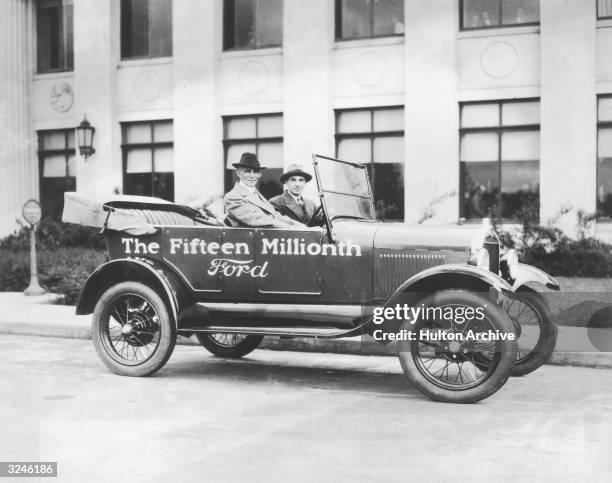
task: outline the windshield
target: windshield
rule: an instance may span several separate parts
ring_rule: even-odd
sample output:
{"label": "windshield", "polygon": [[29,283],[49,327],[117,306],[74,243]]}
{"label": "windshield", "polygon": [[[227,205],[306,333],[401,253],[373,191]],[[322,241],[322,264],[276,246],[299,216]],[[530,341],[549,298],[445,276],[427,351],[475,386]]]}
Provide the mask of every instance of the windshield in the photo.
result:
{"label": "windshield", "polygon": [[330,221],[336,218],[344,217],[371,220],[375,220],[375,214],[373,206],[371,191],[366,166],[342,161],[317,155],[314,155],[315,171],[319,190],[323,197],[323,203]]}

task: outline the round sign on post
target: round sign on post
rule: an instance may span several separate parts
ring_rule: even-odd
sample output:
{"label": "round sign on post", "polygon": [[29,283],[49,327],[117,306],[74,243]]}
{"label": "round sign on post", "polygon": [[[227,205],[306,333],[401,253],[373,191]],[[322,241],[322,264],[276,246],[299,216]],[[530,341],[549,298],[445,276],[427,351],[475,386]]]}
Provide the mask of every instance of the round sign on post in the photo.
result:
{"label": "round sign on post", "polygon": [[30,244],[31,264],[31,276],[29,285],[24,292],[25,295],[30,296],[44,295],[46,292],[39,284],[37,274],[36,249],[36,239],[35,237],[36,225],[41,219],[41,215],[42,215],[40,203],[33,199],[29,199],[24,205],[22,211],[23,216],[26,221],[31,224]]}
{"label": "round sign on post", "polygon": [[23,216],[26,221],[32,225],[36,224],[40,221],[42,213],[41,210],[41,206],[39,202],[33,199],[29,199],[24,205],[22,211]]}

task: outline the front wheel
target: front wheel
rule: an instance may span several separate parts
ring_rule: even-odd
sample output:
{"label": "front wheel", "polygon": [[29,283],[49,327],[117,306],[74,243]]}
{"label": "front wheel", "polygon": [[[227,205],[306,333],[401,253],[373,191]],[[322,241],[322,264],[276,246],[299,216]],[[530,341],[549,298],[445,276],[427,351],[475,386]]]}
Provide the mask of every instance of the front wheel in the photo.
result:
{"label": "front wheel", "polygon": [[423,393],[436,401],[458,403],[473,403],[489,397],[502,387],[511,374],[517,351],[516,337],[512,324],[501,309],[486,297],[462,290],[439,291],[419,303],[418,307],[424,307],[417,321],[405,320],[401,323],[399,359],[404,372],[412,384]]}
{"label": "front wheel", "polygon": [[201,345],[214,355],[220,357],[235,358],[239,358],[251,352],[257,348],[263,340],[263,336],[223,333],[208,333],[196,332],[196,336]]}
{"label": "front wheel", "polygon": [[159,370],[168,360],[176,344],[176,331],[167,309],[161,297],[149,286],[136,282],[123,282],[111,287],[104,292],[95,306],[92,322],[92,337],[95,348],[103,363],[112,371],[120,375],[133,376],[147,376]]}

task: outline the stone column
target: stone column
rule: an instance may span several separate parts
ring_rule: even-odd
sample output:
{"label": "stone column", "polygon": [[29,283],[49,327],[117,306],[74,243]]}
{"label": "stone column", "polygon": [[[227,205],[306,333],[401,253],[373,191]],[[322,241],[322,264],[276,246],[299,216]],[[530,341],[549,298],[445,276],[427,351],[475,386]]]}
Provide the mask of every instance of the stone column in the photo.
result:
{"label": "stone column", "polygon": [[[330,25],[332,9],[328,0],[313,0],[306,2],[302,0],[284,0],[283,34],[284,90],[284,151],[285,165],[292,163],[302,163],[308,171],[312,171],[311,153],[334,155],[333,133],[334,125],[330,83],[332,34],[333,30]],[[316,184],[314,180],[306,187],[306,196],[313,197],[316,192]]]}
{"label": "stone column", "polygon": [[36,138],[33,128],[31,112],[30,86],[33,64],[32,17],[33,13],[32,2],[21,0],[5,0],[2,4],[2,13],[0,17],[0,59],[1,63],[0,74],[0,237],[8,234],[16,228],[16,218],[21,216],[21,209],[24,202],[31,198],[39,199],[38,189],[39,185]]}
{"label": "stone column", "polygon": [[119,12],[112,7],[120,2],[90,0],[74,1],[74,73],[75,95],[74,115],[79,124],[86,113],[89,122],[95,127],[94,148],[96,152],[86,160],[79,157],[77,164],[77,191],[94,196],[105,196],[113,193],[114,189],[122,187],[121,143],[120,128],[115,116],[115,85],[118,57]]}
{"label": "stone column", "polygon": [[193,0],[182,0],[173,2],[173,54],[174,76],[174,144],[175,174],[175,197],[177,202],[223,195],[223,150],[220,140],[223,138],[221,120],[218,114],[217,98],[215,88],[215,72],[218,68],[218,61],[222,26],[221,15],[222,2]]}
{"label": "stone column", "polygon": [[459,172],[457,78],[456,70],[457,34],[456,2],[444,0],[424,1],[405,1],[405,8],[405,218],[407,223],[419,222],[428,210],[434,217],[427,221],[439,223],[457,222],[459,217],[458,204]]}
{"label": "stone column", "polygon": [[540,217],[543,221],[556,215],[563,206],[593,212],[596,207],[596,23],[595,2],[580,0],[548,0],[540,2],[541,18],[541,157],[540,165],[541,201]]}

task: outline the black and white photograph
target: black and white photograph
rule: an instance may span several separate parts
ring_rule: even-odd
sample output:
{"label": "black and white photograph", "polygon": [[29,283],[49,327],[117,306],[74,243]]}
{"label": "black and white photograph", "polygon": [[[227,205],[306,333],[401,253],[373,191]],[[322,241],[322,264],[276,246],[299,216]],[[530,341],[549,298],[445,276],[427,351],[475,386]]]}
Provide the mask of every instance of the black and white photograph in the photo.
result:
{"label": "black and white photograph", "polygon": [[0,0],[0,480],[77,482],[491,482],[612,482],[612,0]]}

